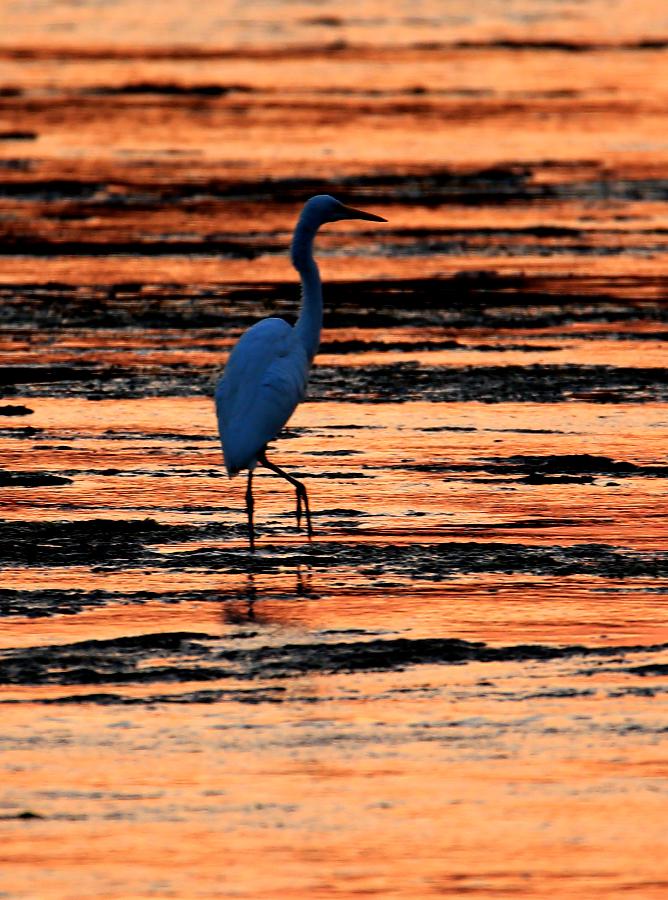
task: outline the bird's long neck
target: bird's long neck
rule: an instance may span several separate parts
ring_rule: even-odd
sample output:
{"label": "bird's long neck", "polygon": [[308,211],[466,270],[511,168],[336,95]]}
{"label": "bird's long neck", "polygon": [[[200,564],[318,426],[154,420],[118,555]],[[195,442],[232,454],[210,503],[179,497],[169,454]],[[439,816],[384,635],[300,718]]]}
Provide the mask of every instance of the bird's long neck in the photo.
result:
{"label": "bird's long neck", "polygon": [[302,287],[302,304],[300,313],[295,326],[295,331],[305,347],[309,360],[312,360],[319,346],[323,314],[322,290],[320,277],[318,268],[313,257],[313,243],[319,223],[314,223],[302,215],[297,224],[292,242],[291,255],[293,265],[300,275]]}

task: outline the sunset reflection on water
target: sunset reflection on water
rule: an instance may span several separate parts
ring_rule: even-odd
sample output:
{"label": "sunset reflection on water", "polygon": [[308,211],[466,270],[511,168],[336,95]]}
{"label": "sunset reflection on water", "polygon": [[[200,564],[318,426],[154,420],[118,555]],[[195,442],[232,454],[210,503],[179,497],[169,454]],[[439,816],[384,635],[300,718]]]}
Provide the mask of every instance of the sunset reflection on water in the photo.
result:
{"label": "sunset reflection on water", "polygon": [[[666,856],[666,504],[668,397],[666,58],[668,23],[659,0],[567,4],[487,1],[388,8],[386,4],[169,4],[94,3],[18,5],[0,41],[1,366],[0,676],[1,690],[0,891],[7,898],[402,898],[448,896],[660,900],[668,891]],[[322,231],[316,247],[325,286],[325,328],[308,395],[275,447],[275,459],[308,484],[316,532],[311,543],[295,527],[293,490],[266,472],[256,478],[258,553],[248,553],[242,479],[224,475],[211,397],[229,349],[247,326],[267,314],[294,317],[300,295],[286,249],[303,200],[326,191],[389,219],[380,230],[340,223]]]}

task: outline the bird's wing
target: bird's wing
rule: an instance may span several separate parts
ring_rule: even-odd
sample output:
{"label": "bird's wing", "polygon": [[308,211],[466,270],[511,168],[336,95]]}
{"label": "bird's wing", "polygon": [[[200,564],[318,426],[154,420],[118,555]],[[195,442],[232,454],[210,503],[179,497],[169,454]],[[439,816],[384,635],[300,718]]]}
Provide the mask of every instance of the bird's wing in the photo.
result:
{"label": "bird's wing", "polygon": [[226,467],[230,473],[255,464],[258,455],[268,441],[272,440],[286,423],[305,392],[309,368],[306,351],[291,326],[282,319],[270,318],[257,323],[244,334],[231,352],[223,376],[216,389],[216,408]]}

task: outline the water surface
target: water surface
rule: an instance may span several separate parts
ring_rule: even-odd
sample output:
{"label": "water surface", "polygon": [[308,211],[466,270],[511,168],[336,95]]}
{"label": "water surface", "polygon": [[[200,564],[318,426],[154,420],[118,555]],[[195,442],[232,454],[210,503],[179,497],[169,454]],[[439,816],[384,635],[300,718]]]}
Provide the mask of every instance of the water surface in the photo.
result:
{"label": "water surface", "polygon": [[[12,898],[277,898],[489,896],[663,898],[668,890],[665,817],[668,666],[666,515],[668,388],[666,60],[668,20],[660,2],[608,3],[496,2],[402,5],[265,3],[260,11],[224,3],[134,5],[119,3],[11,7],[13,27],[0,38],[0,317],[0,480],[0,641],[2,894]],[[226,479],[210,399],[230,346],[247,326],[270,313],[295,318],[300,294],[286,252],[299,207],[309,195],[324,191],[388,217],[387,226],[333,225],[318,237],[318,254],[325,286],[325,329],[308,396],[273,449],[275,460],[305,480],[314,513],[314,541],[297,531],[291,489],[268,473],[256,477],[258,554],[247,553],[242,479]]]}

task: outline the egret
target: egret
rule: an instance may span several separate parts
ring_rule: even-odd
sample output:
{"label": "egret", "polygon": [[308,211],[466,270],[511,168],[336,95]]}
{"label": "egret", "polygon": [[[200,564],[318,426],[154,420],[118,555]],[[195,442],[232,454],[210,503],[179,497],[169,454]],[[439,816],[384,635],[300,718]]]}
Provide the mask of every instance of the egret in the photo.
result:
{"label": "egret", "polygon": [[296,515],[298,528],[304,514],[309,540],[313,533],[307,492],[304,484],[267,459],[267,444],[278,435],[305,394],[311,364],[319,346],[323,311],[321,282],[318,268],[313,256],[313,242],[319,227],[326,223],[350,219],[385,222],[381,216],[348,207],[327,194],[310,198],[303,208],[295,228],[291,248],[291,261],[301,278],[302,300],[299,315],[294,327],[281,318],[271,317],[256,323],[243,334],[232,350],[215,392],[216,410],[225,466],[230,477],[247,468],[246,504],[250,550],[255,550],[253,476],[256,465],[261,464],[288,481],[296,489]]}

